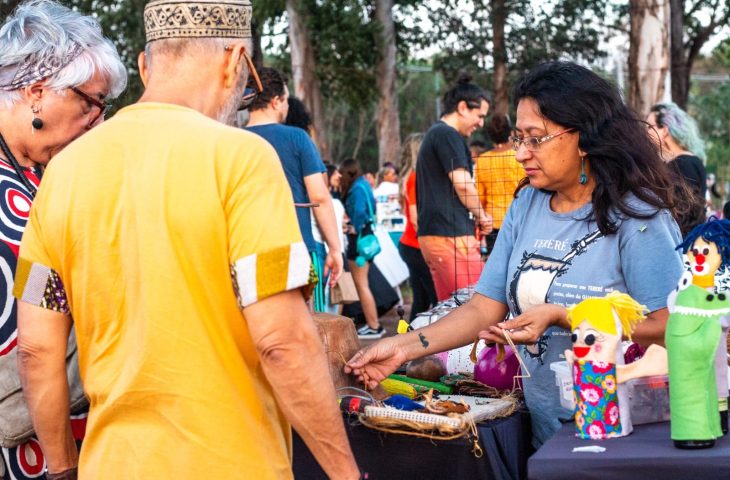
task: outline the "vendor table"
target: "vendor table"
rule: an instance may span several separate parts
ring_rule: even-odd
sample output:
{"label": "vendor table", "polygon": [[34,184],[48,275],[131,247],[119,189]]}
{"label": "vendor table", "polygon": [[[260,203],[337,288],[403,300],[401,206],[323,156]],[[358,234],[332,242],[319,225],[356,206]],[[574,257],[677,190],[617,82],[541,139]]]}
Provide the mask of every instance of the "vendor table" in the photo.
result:
{"label": "vendor table", "polygon": [[[728,436],[718,439],[714,448],[701,450],[681,450],[674,447],[670,437],[670,429],[669,422],[658,423],[635,426],[633,433],[626,437],[596,441],[576,439],[574,423],[567,423],[528,460],[528,472],[530,480],[564,480],[569,477],[583,480],[640,479],[705,480],[730,478],[730,440]],[[573,447],[599,445],[605,447],[606,451],[602,453],[572,453]]]}
{"label": "vendor table", "polygon": [[[358,464],[362,470],[368,473],[370,480],[411,479],[417,480],[442,479],[518,480],[526,477],[526,461],[531,452],[529,418],[527,413],[518,412],[508,417],[478,424],[479,442],[485,454],[480,458],[475,458],[471,451],[471,444],[463,439],[448,441],[437,441],[402,435],[379,433],[360,424],[354,424],[345,417],[347,433]],[[301,480],[326,479],[325,475],[301,439],[295,433],[293,467],[295,478]]]}

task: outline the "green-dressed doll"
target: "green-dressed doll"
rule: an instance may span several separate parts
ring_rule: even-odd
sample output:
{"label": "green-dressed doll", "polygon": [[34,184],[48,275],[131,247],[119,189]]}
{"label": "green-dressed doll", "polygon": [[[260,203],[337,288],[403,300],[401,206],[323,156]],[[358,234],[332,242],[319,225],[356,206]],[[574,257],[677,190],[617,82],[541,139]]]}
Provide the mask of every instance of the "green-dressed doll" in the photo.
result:
{"label": "green-dressed doll", "polygon": [[671,425],[671,436],[678,448],[705,448],[713,446],[716,438],[722,436],[715,377],[715,353],[722,335],[719,317],[730,312],[730,304],[723,294],[715,295],[691,283],[690,279],[686,278],[686,285],[680,285],[675,305],[671,307],[666,332],[666,346],[668,351]]}

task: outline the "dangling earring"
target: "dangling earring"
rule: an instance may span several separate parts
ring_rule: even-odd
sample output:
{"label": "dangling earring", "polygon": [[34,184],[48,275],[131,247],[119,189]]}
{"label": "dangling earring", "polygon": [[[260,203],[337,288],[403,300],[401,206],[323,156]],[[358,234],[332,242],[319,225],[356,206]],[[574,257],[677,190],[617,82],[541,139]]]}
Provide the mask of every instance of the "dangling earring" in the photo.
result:
{"label": "dangling earring", "polygon": [[581,157],[581,173],[579,178],[579,182],[582,186],[587,184],[587,176],[585,173],[584,163],[585,159],[584,157]]}
{"label": "dangling earring", "polygon": [[37,106],[33,106],[31,109],[33,114],[32,127],[32,132],[33,134],[35,130],[39,130],[43,128],[44,124],[42,120],[36,116],[40,111],[40,110]]}

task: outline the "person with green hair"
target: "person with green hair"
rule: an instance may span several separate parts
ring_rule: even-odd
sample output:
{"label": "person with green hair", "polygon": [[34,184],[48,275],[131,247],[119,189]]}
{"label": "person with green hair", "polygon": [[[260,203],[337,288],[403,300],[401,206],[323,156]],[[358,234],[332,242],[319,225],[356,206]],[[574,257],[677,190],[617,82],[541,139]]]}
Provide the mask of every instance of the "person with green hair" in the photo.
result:
{"label": "person with green hair", "polygon": [[677,219],[684,236],[693,228],[705,220],[705,197],[707,190],[706,179],[707,175],[704,164],[706,157],[704,143],[699,134],[699,130],[695,121],[690,115],[673,102],[655,104],[646,119],[649,129],[649,135],[658,146],[661,156],[678,177],[682,179],[688,188],[692,191],[693,205],[683,217]]}

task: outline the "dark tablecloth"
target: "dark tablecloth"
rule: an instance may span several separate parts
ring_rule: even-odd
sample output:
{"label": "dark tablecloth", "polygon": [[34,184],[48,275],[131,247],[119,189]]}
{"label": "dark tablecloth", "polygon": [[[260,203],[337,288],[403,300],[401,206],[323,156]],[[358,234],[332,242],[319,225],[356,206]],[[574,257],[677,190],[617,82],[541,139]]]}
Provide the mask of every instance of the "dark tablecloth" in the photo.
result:
{"label": "dark tablecloth", "polygon": [[[361,469],[369,474],[370,480],[393,479],[435,480],[454,479],[477,479],[514,480],[526,478],[526,461],[532,450],[530,443],[531,435],[528,414],[519,412],[509,417],[478,424],[479,441],[484,453],[482,458],[474,458],[470,444],[465,440],[437,441],[401,435],[379,433],[361,425],[352,425],[345,418],[347,431],[355,457]],[[326,479],[325,475],[303,442],[295,433],[293,467],[295,478],[301,480]]]}
{"label": "dark tablecloth", "polygon": [[[633,433],[626,437],[597,441],[575,439],[575,426],[571,423],[565,424],[557,434],[549,440],[528,460],[529,480],[564,480],[568,478],[574,478],[582,480],[641,479],[701,480],[722,479],[726,480],[730,478],[730,439],[727,435],[717,441],[714,448],[701,450],[681,450],[674,447],[670,437],[669,422],[658,423],[635,426]],[[602,453],[572,453],[573,447],[599,445],[605,447],[606,451]]]}

